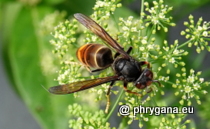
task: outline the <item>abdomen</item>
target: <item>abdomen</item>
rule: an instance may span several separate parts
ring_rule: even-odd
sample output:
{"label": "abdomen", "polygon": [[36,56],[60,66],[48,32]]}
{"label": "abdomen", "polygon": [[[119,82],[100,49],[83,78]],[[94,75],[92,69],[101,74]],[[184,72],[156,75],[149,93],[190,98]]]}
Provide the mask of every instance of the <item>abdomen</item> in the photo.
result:
{"label": "abdomen", "polygon": [[113,59],[111,51],[109,48],[103,45],[99,44],[95,44],[91,43],[92,44],[86,44],[82,46],[77,50],[76,54],[79,61],[85,65],[89,67],[96,68],[103,68],[109,66],[113,63]]}

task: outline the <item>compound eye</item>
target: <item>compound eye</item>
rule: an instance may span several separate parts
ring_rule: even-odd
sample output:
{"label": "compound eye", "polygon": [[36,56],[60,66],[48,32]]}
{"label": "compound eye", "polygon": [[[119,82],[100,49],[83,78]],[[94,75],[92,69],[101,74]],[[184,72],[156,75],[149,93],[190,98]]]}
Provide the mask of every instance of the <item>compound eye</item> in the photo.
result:
{"label": "compound eye", "polygon": [[149,70],[148,70],[143,74],[151,80],[153,79],[153,73]]}
{"label": "compound eye", "polygon": [[139,89],[143,89],[147,86],[146,85],[142,84],[139,82],[137,82],[135,86]]}
{"label": "compound eye", "polygon": [[142,89],[143,89],[148,86],[151,85],[153,78],[153,74],[149,69],[145,69],[142,75],[136,80],[135,85],[137,88]]}

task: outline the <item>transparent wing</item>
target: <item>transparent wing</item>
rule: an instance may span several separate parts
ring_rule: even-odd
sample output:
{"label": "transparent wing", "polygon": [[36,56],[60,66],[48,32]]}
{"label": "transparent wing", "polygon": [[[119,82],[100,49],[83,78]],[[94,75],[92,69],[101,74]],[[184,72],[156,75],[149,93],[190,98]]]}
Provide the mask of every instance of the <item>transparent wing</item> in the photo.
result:
{"label": "transparent wing", "polygon": [[98,36],[103,40],[109,45],[115,49],[115,50],[121,54],[126,58],[130,58],[130,57],[124,50],[110,35],[99,25],[93,20],[90,18],[80,13],[75,13],[77,14],[74,14],[75,19],[76,19],[87,28],[97,35]]}
{"label": "transparent wing", "polygon": [[50,87],[48,91],[51,93],[56,94],[68,94],[80,91],[94,87],[104,83],[109,82],[113,80],[118,80],[118,77],[116,76],[112,76],[108,77],[100,78],[88,80],[75,82],[68,84],[60,85],[52,87]]}

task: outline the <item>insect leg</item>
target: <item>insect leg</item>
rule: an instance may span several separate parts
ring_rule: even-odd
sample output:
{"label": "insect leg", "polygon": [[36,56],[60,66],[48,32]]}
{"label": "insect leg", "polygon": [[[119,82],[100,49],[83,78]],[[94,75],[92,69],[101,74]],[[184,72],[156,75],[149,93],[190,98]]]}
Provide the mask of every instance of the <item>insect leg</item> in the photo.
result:
{"label": "insect leg", "polygon": [[150,63],[146,61],[142,61],[140,62],[139,63],[140,67],[141,66],[146,64],[148,69],[150,69]]}
{"label": "insect leg", "polygon": [[107,102],[106,106],[105,113],[109,113],[108,112],[110,105],[110,92],[112,87],[115,82],[116,81],[111,81],[111,82],[108,89],[106,96],[107,98]]}
{"label": "insect leg", "polygon": [[[161,83],[157,80],[152,80],[152,82],[158,83],[158,84],[161,88]],[[152,90],[151,86],[147,92],[148,93],[150,93],[153,89]]]}
{"label": "insect leg", "polygon": [[127,84],[129,83],[125,82],[124,83],[124,90],[129,93],[134,94],[140,97],[142,97],[142,95],[136,92],[132,92],[132,91],[127,89]]}
{"label": "insect leg", "polygon": [[152,90],[151,86],[147,92],[148,93],[150,93]]}
{"label": "insect leg", "polygon": [[108,67],[100,69],[91,70],[90,72],[98,72],[103,70],[107,68]]}
{"label": "insect leg", "polygon": [[108,68],[108,66],[109,68],[111,64],[103,68],[99,69],[92,70],[89,72],[98,72]]}
{"label": "insect leg", "polygon": [[131,54],[130,53],[132,49],[132,46],[130,46],[126,52],[127,54]]}
{"label": "insect leg", "polygon": [[121,54],[117,52],[116,53],[114,56],[114,60],[116,58]]}
{"label": "insect leg", "polygon": [[154,82],[158,83],[158,84],[161,88],[161,83],[157,80],[152,80],[152,82]]}
{"label": "insect leg", "polygon": [[[131,54],[130,53],[132,49],[131,45],[126,52],[127,54]],[[118,57],[118,56],[121,54],[117,52],[114,56],[114,59]]]}

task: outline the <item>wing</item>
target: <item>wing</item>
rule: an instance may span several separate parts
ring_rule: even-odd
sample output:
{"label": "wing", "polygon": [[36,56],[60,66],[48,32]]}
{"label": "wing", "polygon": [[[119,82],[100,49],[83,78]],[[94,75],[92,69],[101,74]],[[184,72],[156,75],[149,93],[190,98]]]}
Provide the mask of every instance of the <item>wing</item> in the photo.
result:
{"label": "wing", "polygon": [[124,50],[110,35],[99,25],[93,20],[90,18],[80,13],[76,13],[75,15],[74,13],[74,17],[82,24],[87,28],[90,30],[102,39],[112,47],[118,52],[124,56],[126,58],[130,58],[130,57]]}
{"label": "wing", "polygon": [[109,82],[114,80],[118,80],[118,77],[116,76],[112,76],[108,77],[100,78],[88,80],[75,82],[68,84],[60,85],[52,87],[50,87],[48,91],[51,93],[56,94],[68,94],[80,91],[94,87],[104,83]]}

